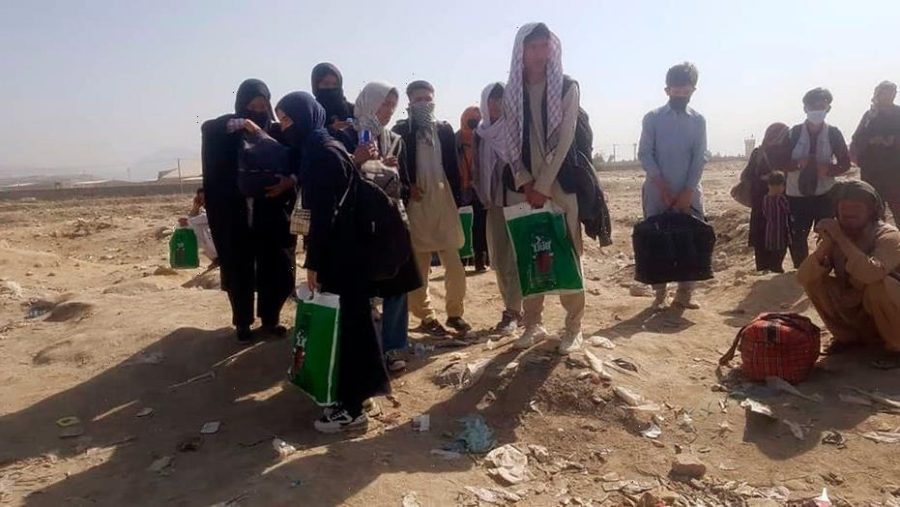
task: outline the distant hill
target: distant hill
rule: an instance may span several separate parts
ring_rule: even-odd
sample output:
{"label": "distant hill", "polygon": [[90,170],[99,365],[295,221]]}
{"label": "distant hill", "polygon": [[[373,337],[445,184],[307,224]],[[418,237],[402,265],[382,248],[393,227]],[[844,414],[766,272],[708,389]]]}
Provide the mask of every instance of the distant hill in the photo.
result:
{"label": "distant hill", "polygon": [[193,150],[185,148],[164,148],[145,155],[129,163],[60,167],[18,166],[0,165],[0,186],[5,186],[19,182],[29,182],[36,178],[40,181],[44,182],[52,180],[71,181],[86,181],[100,179],[108,179],[127,180],[136,182],[145,181],[155,181],[161,171],[166,171],[176,168],[179,159],[188,164],[199,164],[200,154]]}
{"label": "distant hill", "polygon": [[18,188],[50,188],[58,186],[69,187],[77,183],[100,180],[104,178],[91,174],[43,174],[17,175],[12,171],[8,172],[0,171],[0,189],[7,190]]}
{"label": "distant hill", "polygon": [[197,151],[184,148],[163,148],[140,158],[129,164],[131,175],[131,179],[135,181],[141,181],[156,180],[159,172],[177,168],[178,158],[188,163],[192,162],[199,163],[200,155]]}

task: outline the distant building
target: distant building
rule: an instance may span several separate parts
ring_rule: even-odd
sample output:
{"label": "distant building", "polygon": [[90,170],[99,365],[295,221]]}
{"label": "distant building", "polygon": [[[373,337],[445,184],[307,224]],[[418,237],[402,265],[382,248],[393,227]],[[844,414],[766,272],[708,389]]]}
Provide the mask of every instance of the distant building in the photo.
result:
{"label": "distant building", "polygon": [[745,148],[745,158],[749,159],[753,151],[756,147],[756,139],[752,136],[744,140]]}
{"label": "distant building", "polygon": [[90,188],[113,187],[117,187],[133,185],[133,183],[127,181],[112,179],[100,179],[96,180],[72,182],[71,188]]}
{"label": "distant building", "polygon": [[202,181],[202,167],[200,160],[192,159],[182,159],[177,162],[176,167],[162,171],[159,171],[157,181],[159,183],[172,183],[180,181],[185,182],[197,182]]}

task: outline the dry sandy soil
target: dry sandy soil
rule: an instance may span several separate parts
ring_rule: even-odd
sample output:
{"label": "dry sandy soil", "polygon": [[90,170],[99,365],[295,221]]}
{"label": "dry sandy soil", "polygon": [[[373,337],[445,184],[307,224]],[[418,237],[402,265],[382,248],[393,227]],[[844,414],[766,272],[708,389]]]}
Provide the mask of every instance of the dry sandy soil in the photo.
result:
{"label": "dry sandy soil", "polygon": [[[760,312],[790,310],[814,314],[792,275],[755,274],[746,242],[747,213],[727,197],[740,165],[724,164],[708,168],[705,178],[708,213],[719,234],[716,280],[704,283],[697,296],[702,310],[649,314],[647,297],[632,296],[630,230],[640,213],[640,173],[627,171],[602,173],[615,218],[615,245],[603,251],[591,244],[584,263],[588,294],[585,336],[602,335],[614,341],[616,349],[593,348],[600,358],[623,358],[637,366],[637,375],[610,369],[611,383],[591,377],[583,355],[561,360],[549,341],[519,355],[505,339],[489,346],[487,332],[475,333],[459,348],[413,333],[419,349],[406,372],[394,380],[395,400],[378,399],[381,412],[364,436],[323,436],[310,427],[320,410],[284,380],[289,360],[288,341],[261,343],[243,350],[232,338],[228,305],[213,276],[202,280],[207,289],[181,287],[201,271],[165,274],[167,240],[156,233],[189,207],[189,197],[0,203],[0,504],[39,506],[126,505],[366,505],[423,505],[488,505],[467,487],[515,493],[519,505],[707,505],[803,505],[826,488],[836,505],[896,505],[900,494],[900,444],[876,443],[861,436],[868,431],[896,431],[900,418],[873,407],[846,403],[839,398],[847,386],[900,394],[898,375],[869,367],[874,351],[822,359],[812,379],[798,387],[804,394],[821,396],[821,403],[744,384],[737,371],[717,371],[717,360],[739,328]],[[446,459],[433,455],[459,428],[459,417],[481,412],[501,445],[546,446],[549,456],[533,455],[528,466],[534,479],[511,487],[493,479],[482,456]],[[501,308],[493,274],[470,275],[467,318],[480,330],[496,323]],[[488,359],[485,375],[468,390],[437,386],[434,378],[453,361],[471,363]],[[615,386],[631,389],[657,405],[661,434],[656,440],[643,436],[653,413],[627,411],[612,390]],[[787,424],[750,418],[740,406],[741,391],[770,405],[777,417],[799,424],[803,438],[796,438]],[[708,468],[703,478],[689,483],[668,477],[678,452],[695,455]],[[431,415],[431,431],[414,432],[409,419],[424,412]],[[284,459],[270,445],[276,435],[299,449]],[[562,326],[561,308],[550,300],[547,319],[550,328]],[[829,430],[843,434],[845,447],[822,443]],[[201,425],[221,421],[218,433],[200,436]],[[71,415],[82,424],[62,429],[56,421]],[[160,458],[172,458],[162,471],[149,470]],[[283,321],[290,326],[294,304],[284,310]],[[211,371],[212,375],[181,386],[172,386]],[[440,308],[443,289],[432,281]],[[519,368],[501,373],[513,361]],[[195,451],[178,450],[184,442]],[[138,417],[148,406],[154,413]]]}

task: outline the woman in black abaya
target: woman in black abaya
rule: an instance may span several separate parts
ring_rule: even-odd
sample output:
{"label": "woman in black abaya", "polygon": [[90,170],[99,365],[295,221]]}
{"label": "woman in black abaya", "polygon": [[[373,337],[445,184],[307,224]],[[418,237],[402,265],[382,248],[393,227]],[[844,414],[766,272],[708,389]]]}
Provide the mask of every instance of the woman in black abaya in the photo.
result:
{"label": "woman in black abaya", "polygon": [[[228,293],[238,340],[244,343],[251,342],[257,337],[278,337],[286,335],[286,329],[279,324],[281,308],[294,288],[296,237],[290,234],[289,219],[296,197],[294,177],[281,176],[278,183],[266,189],[266,197],[251,199],[243,195],[238,187],[238,163],[240,146],[244,138],[266,130],[277,136],[268,88],[261,80],[249,79],[241,84],[236,94],[235,112],[205,122],[202,126],[202,152],[203,178],[209,224],[220,261],[222,289]],[[263,325],[255,333],[250,329],[254,322],[254,292],[256,296],[257,315]]]}
{"label": "woman in black abaya", "polygon": [[338,404],[325,410],[324,416],[315,422],[316,430],[331,433],[367,427],[368,419],[362,405],[367,398],[390,393],[389,377],[383,361],[381,348],[372,318],[371,303],[371,284],[362,268],[364,251],[356,241],[352,217],[341,215],[336,218],[334,212],[356,170],[344,147],[335,141],[325,128],[326,111],[312,96],[303,92],[294,92],[281,99],[275,108],[287,143],[300,153],[301,165],[303,204],[310,212],[310,228],[306,240],[306,258],[307,282],[310,289],[340,295],[340,339],[338,363]]}
{"label": "woman in black abaya", "polygon": [[332,137],[346,145],[355,141],[347,137],[344,130],[351,125],[347,120],[354,117],[354,105],[346,99],[343,87],[343,78],[339,69],[331,63],[320,63],[313,68],[311,78],[312,91],[317,101],[326,110],[325,125]]}

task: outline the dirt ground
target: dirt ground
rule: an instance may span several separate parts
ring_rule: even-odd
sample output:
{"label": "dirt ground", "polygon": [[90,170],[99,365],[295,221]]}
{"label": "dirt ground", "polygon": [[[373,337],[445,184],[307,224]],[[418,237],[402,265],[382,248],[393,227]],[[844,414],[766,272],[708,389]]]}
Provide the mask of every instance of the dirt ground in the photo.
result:
{"label": "dirt ground", "polygon": [[[900,395],[898,374],[870,368],[874,351],[822,359],[811,379],[798,387],[810,400],[743,383],[737,371],[717,369],[717,361],[741,327],[762,310],[814,313],[791,274],[757,275],[746,242],[747,213],[727,196],[740,164],[709,166],[704,178],[707,212],[719,235],[715,280],[703,283],[697,295],[700,311],[649,313],[650,297],[633,295],[630,229],[640,214],[641,173],[626,171],[601,174],[615,218],[615,245],[604,250],[590,244],[584,263],[588,295],[584,335],[609,337],[615,349],[590,348],[600,359],[623,359],[637,366],[637,373],[609,368],[610,382],[590,376],[584,355],[560,359],[551,340],[521,354],[485,332],[476,332],[462,343],[413,336],[416,347],[408,371],[394,379],[395,401],[379,399],[380,412],[365,435],[324,436],[311,429],[320,410],[285,380],[290,354],[287,340],[240,348],[232,337],[228,304],[214,277],[203,277],[201,287],[182,287],[202,270],[167,273],[167,238],[161,232],[190,206],[190,196],[0,204],[0,504],[35,506],[130,505],[208,506],[385,505],[658,505],[803,505],[826,489],[836,505],[898,505],[900,497],[900,443],[877,443],[861,436],[870,431],[896,432],[900,418],[875,407],[843,402],[848,386]],[[444,447],[460,427],[458,418],[482,413],[500,445],[511,444],[528,454],[531,480],[511,486],[492,477],[482,455],[446,459],[430,451]],[[479,331],[494,326],[502,310],[493,273],[469,276],[466,316]],[[435,377],[453,362],[477,364],[487,359],[486,371],[470,389],[438,386]],[[688,483],[669,476],[677,454],[694,456],[706,466],[705,477]],[[799,425],[798,437],[785,422],[748,417],[739,400],[748,394],[772,407],[776,417]],[[613,392],[614,387],[628,388],[659,408],[658,412],[629,411]],[[551,330],[562,326],[562,308],[550,299],[546,319]],[[429,432],[414,432],[409,420],[420,413],[431,415]],[[299,449],[283,459],[271,446],[277,436]],[[440,309],[443,292],[438,269],[431,284]],[[211,420],[222,423],[218,433],[201,435],[200,428]],[[834,430],[846,440],[840,447],[822,442]],[[295,305],[288,303],[281,319],[290,326]],[[662,430],[655,440],[642,434],[653,423]],[[61,428],[58,419],[75,416],[81,424]]]}

